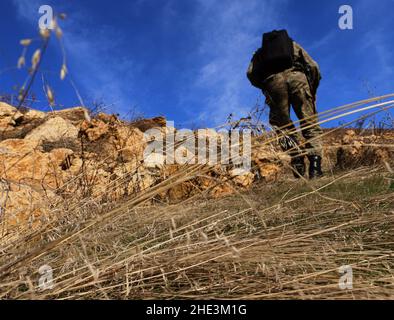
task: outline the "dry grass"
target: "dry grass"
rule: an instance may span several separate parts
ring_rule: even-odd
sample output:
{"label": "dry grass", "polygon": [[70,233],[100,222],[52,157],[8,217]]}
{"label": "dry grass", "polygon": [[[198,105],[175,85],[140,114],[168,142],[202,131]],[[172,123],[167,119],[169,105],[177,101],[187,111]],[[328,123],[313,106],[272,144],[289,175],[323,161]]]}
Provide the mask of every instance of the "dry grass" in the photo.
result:
{"label": "dry grass", "polygon": [[[394,199],[387,172],[381,168],[365,168],[340,176],[334,176],[310,183],[286,180],[271,185],[261,184],[252,191],[213,201],[205,198],[204,194],[175,205],[155,205],[144,204],[161,186],[116,206],[103,206],[88,202],[78,208],[58,209],[59,218],[38,232],[23,234],[11,245],[3,247],[1,257],[1,297],[11,299],[87,299],[96,298],[100,299],[203,298],[231,298],[252,299],[275,298],[283,299],[296,298],[304,299],[327,298],[393,298],[394,286],[393,267]],[[40,291],[38,287],[39,267],[46,264],[53,268],[55,286],[52,290]],[[338,269],[343,265],[352,265],[354,274],[354,290],[340,290],[338,284],[340,276]],[[185,171],[175,180],[202,170],[196,166]]]}

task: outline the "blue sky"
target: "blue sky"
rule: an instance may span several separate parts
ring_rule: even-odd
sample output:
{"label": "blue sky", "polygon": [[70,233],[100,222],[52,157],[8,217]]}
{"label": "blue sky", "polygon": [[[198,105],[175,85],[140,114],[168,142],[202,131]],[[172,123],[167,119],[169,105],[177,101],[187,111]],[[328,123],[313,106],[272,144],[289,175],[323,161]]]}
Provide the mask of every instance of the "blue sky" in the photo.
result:
{"label": "blue sky", "polygon": [[[261,93],[250,85],[245,74],[252,52],[260,46],[262,33],[274,29],[286,28],[294,39],[301,44],[320,65],[323,78],[318,94],[318,107],[319,111],[369,97],[393,92],[394,58],[394,19],[390,16],[394,8],[394,0],[311,1],[293,0],[123,0],[112,1],[102,0],[1,0],[0,7],[2,13],[0,49],[0,93],[11,93],[14,85],[21,84],[26,76],[26,70],[15,70],[15,66],[22,49],[18,40],[35,36],[39,17],[38,9],[41,4],[50,4],[56,11],[67,13],[68,17],[62,24],[70,77],[63,82],[59,81],[58,76],[62,61],[60,49],[55,41],[51,44],[42,69],[45,79],[54,88],[57,102],[65,106],[79,105],[78,99],[68,79],[72,79],[86,103],[102,99],[111,107],[107,111],[123,114],[135,109],[146,116],[164,115],[178,126],[211,126],[224,123],[230,112],[239,117],[244,116],[261,97]],[[345,31],[338,28],[338,7],[343,4],[352,5],[354,12],[354,29]],[[42,80],[39,76],[33,90],[41,100],[35,104],[35,108],[48,109],[42,95]],[[26,58],[28,62],[33,51],[31,47]]]}

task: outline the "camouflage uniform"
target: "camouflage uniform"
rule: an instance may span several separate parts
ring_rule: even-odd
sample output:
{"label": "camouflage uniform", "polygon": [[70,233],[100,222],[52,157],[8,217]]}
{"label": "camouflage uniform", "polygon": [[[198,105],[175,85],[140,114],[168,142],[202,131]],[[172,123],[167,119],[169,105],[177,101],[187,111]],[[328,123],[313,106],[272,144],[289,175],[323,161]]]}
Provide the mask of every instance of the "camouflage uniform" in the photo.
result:
{"label": "camouflage uniform", "polygon": [[315,156],[321,156],[322,150],[320,135],[323,132],[318,124],[318,118],[313,95],[306,76],[303,71],[299,68],[299,63],[302,54],[315,79],[320,79],[320,73],[318,65],[299,44],[293,41],[294,49],[294,56],[295,66],[282,72],[269,76],[263,83],[263,92],[266,97],[266,102],[270,107],[270,123],[280,135],[281,133],[290,138],[281,139],[281,146],[286,151],[293,148],[291,155],[295,156],[299,152],[300,148],[297,149],[298,141],[296,133],[289,133],[296,128],[290,118],[290,105],[292,105],[293,109],[300,120],[300,124],[302,135],[308,141],[302,149],[306,149],[308,155]]}

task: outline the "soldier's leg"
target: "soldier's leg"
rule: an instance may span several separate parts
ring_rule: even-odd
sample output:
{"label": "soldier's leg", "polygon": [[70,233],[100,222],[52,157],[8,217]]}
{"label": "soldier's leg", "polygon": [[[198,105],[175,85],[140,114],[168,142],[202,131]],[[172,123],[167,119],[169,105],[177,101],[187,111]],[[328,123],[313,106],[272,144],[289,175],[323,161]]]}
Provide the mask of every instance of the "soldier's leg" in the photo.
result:
{"label": "soldier's leg", "polygon": [[290,115],[289,90],[287,82],[287,78],[283,73],[279,73],[267,80],[264,85],[264,93],[267,99],[266,102],[270,108],[269,122],[279,136],[279,142],[283,151],[288,152],[292,159],[292,165],[294,169],[295,176],[298,177],[304,175],[305,171],[304,156],[300,157],[301,150],[298,145],[298,139],[294,124],[291,120]]}
{"label": "soldier's leg", "polygon": [[314,100],[311,93],[308,82],[305,75],[302,72],[294,71],[289,78],[289,84],[290,90],[289,99],[297,116],[300,121],[301,132],[306,141],[305,148],[309,156],[310,155],[322,156],[322,147],[321,138],[322,130],[318,122],[318,115],[316,111]]}
{"label": "soldier's leg", "polygon": [[289,100],[292,105],[297,116],[299,118],[302,134],[306,141],[305,148],[308,154],[308,157],[310,161],[309,175],[310,179],[316,176],[322,176],[323,174],[321,170],[322,148],[321,136],[322,130],[318,122],[318,116],[315,105],[306,76],[302,72],[294,71],[289,78],[289,85],[290,91],[289,96]]}
{"label": "soldier's leg", "polygon": [[269,120],[270,124],[279,136],[279,140],[283,151],[287,151],[293,148],[294,144],[291,140],[297,141],[297,137],[295,133],[295,127],[290,117],[290,107],[288,89],[286,78],[281,74],[277,74],[269,79],[264,83],[264,93],[266,97],[266,102],[270,108]]}

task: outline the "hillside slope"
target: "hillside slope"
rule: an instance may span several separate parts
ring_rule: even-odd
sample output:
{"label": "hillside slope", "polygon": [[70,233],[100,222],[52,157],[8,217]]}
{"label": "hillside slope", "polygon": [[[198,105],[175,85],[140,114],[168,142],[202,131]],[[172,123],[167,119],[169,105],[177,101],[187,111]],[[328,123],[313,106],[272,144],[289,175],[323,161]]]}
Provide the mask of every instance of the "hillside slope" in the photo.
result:
{"label": "hillside slope", "polygon": [[[0,250],[0,298],[34,298],[79,299],[224,298],[257,299],[272,298],[329,299],[356,298],[385,299],[394,297],[393,267],[394,229],[393,132],[389,130],[359,133],[353,130],[325,130],[325,177],[316,181],[294,180],[289,168],[288,158],[277,150],[269,134],[254,137],[252,176],[231,176],[231,168],[195,164],[163,166],[146,162],[142,155],[143,131],[154,126],[166,132],[162,118],[126,123],[112,116],[102,114],[92,119],[82,107],[43,115],[31,110],[15,117],[15,109],[3,109],[3,139],[0,143],[1,173],[3,192]],[[352,289],[341,289],[341,268],[351,269],[353,273]]]}

